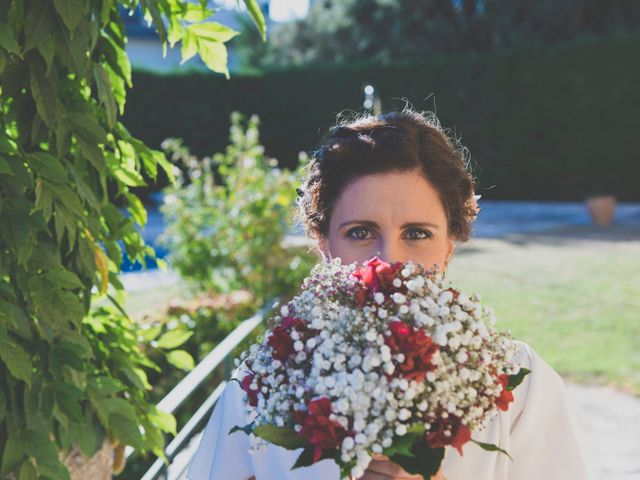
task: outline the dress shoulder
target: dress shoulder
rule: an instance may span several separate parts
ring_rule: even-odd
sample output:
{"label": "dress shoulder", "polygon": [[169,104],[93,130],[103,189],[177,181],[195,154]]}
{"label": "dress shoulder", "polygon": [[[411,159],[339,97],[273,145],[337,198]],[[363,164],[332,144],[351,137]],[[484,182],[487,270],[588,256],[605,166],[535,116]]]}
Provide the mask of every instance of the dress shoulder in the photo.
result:
{"label": "dress shoulder", "polygon": [[191,460],[186,477],[189,480],[215,480],[219,479],[232,480],[246,480],[254,475],[250,457],[248,453],[250,445],[249,438],[245,433],[240,431],[229,434],[229,430],[235,426],[243,426],[249,423],[244,407],[242,396],[242,391],[237,381],[229,381],[225,386],[221,395],[216,404],[208,422],[203,432],[197,449]]}
{"label": "dress shoulder", "polygon": [[502,453],[485,451],[475,444],[466,444],[461,457],[454,449],[447,447],[443,467],[447,480],[465,480],[469,478],[480,480],[566,480],[584,480],[589,479],[584,461],[580,430],[567,394],[566,386],[561,376],[528,343],[515,340],[517,348],[513,361],[531,372],[513,392],[514,400],[507,411],[501,411],[490,420],[483,429],[472,434],[474,440],[493,444],[507,451],[513,460]]}

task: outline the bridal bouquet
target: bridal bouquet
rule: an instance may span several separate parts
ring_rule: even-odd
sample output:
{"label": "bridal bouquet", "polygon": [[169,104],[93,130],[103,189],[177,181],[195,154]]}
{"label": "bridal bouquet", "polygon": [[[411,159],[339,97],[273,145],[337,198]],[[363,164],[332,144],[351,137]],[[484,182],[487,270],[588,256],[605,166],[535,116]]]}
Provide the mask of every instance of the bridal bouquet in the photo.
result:
{"label": "bridal bouquet", "polygon": [[420,474],[427,480],[439,470],[446,446],[453,446],[462,455],[462,446],[471,441],[485,449],[509,454],[497,446],[475,441],[470,437],[501,409],[506,411],[513,400],[513,390],[530,371],[513,363],[515,345],[509,334],[496,331],[493,310],[479,303],[479,298],[444,286],[442,274],[412,263],[386,263],[375,257],[362,264],[343,265],[339,258],[316,266],[303,283],[300,293],[280,309],[273,319],[275,326],[266,332],[261,343],[252,345],[241,357],[243,377],[239,380],[244,391],[252,423],[234,427],[230,432],[242,430],[251,435],[254,451],[269,442],[292,450],[303,448],[293,468],[311,465],[323,459],[334,459],[343,476],[361,477],[375,453],[386,455],[410,473]]}

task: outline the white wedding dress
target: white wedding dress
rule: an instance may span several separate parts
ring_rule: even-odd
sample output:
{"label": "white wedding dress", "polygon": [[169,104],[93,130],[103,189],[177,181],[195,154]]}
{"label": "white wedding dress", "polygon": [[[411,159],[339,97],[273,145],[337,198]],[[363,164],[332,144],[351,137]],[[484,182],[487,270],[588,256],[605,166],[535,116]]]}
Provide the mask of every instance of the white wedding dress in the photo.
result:
{"label": "white wedding dress", "polygon": [[[446,447],[442,469],[447,480],[584,480],[588,477],[582,451],[579,427],[569,404],[565,385],[561,377],[526,343],[517,341],[518,349],[516,361],[532,371],[514,391],[514,401],[507,412],[501,411],[489,422],[484,430],[471,434],[474,440],[494,444],[508,451],[513,461],[502,453],[485,451],[471,441],[463,446],[463,457],[452,447]],[[187,476],[188,480],[246,480],[253,476],[258,480],[339,480],[339,469],[333,460],[325,460],[306,468],[290,470],[301,450],[290,451],[270,443],[266,449],[253,454],[249,453],[249,437],[243,432],[227,433],[234,426],[250,423],[244,409],[242,391],[238,383],[234,381],[227,384],[212,414],[203,434],[198,448],[191,461]]]}

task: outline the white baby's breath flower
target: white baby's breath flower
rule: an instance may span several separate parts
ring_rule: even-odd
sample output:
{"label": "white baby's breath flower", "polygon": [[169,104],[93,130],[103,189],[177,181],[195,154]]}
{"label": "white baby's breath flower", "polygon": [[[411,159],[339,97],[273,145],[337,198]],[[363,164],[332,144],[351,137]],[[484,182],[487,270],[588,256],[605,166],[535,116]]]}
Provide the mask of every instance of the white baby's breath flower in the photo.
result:
{"label": "white baby's breath flower", "polygon": [[[441,275],[427,276],[422,268],[406,262],[400,273],[403,278],[392,281],[396,289],[406,285],[405,293],[397,292],[390,295],[391,305],[386,309],[380,307],[388,300],[382,291],[367,298],[365,307],[354,307],[353,296],[359,282],[352,275],[357,265],[344,265],[335,259],[327,263],[316,265],[297,296],[281,307],[275,321],[280,322],[292,312],[308,322],[308,329],[298,326],[288,331],[294,350],[286,360],[277,360],[268,342],[270,332],[265,333],[261,345],[252,345],[235,366],[245,369],[236,378],[241,379],[250,371],[255,375],[248,389],[257,394],[257,406],[247,408],[258,423],[288,427],[300,433],[302,425],[296,424],[292,411],[308,409],[310,399],[328,398],[332,404],[329,418],[346,431],[354,429],[338,446],[337,463],[354,465],[352,474],[363,474],[371,459],[370,452],[381,453],[406,432],[413,418],[423,419],[427,432],[437,420],[455,416],[473,430],[497,413],[495,401],[502,388],[494,372],[516,373],[519,369],[511,362],[518,348],[493,328],[495,316],[490,308],[479,304],[479,297],[444,287]],[[398,339],[392,335],[388,324],[393,321],[402,321],[425,332],[440,349],[431,356],[431,369],[418,379],[405,379],[403,369],[411,364],[409,352],[398,347]],[[253,445],[266,445],[258,436],[251,435]]]}
{"label": "white baby's breath flower", "polygon": [[398,292],[394,292],[392,296],[393,301],[397,304],[402,304],[406,302],[406,298],[402,293]]}

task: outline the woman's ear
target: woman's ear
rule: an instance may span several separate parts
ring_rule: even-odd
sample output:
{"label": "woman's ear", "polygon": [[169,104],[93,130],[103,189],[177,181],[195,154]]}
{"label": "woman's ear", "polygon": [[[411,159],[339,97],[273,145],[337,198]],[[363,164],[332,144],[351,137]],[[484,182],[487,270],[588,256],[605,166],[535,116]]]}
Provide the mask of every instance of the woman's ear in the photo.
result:
{"label": "woman's ear", "polygon": [[453,239],[448,240],[449,244],[446,257],[446,263],[447,265],[450,261],[454,253],[455,249],[455,240]]}

